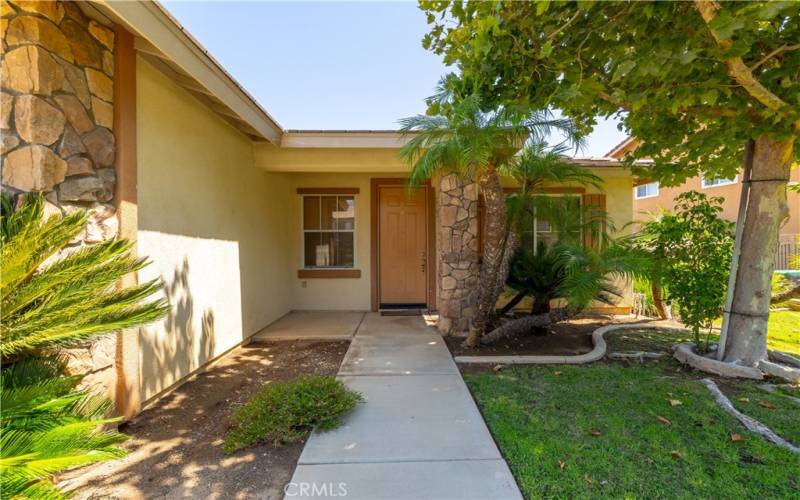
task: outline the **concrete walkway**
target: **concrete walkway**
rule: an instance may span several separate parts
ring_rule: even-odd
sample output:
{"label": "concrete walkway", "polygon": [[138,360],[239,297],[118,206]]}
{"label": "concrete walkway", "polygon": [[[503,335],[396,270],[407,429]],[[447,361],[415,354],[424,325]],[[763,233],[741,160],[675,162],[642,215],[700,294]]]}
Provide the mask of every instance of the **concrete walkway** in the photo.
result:
{"label": "concrete walkway", "polygon": [[417,317],[389,316],[369,313],[363,318],[340,369],[339,376],[349,387],[362,393],[365,399],[347,418],[341,428],[325,433],[313,433],[304,448],[285,498],[412,499],[522,499],[521,495],[440,335]]}

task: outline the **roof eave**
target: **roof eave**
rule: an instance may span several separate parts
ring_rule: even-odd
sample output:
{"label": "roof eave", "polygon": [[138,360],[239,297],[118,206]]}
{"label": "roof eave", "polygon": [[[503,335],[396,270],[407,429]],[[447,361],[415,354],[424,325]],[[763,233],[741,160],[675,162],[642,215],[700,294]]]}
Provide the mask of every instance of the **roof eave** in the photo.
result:
{"label": "roof eave", "polygon": [[280,146],[284,130],[257,102],[209,53],[189,32],[157,2],[95,0],[94,4],[107,16],[133,33],[142,40],[136,46],[140,54],[166,72],[172,70],[178,73],[177,80],[182,76],[190,78],[183,87],[199,98],[214,111],[235,125],[241,124],[242,131],[256,140],[265,140]]}

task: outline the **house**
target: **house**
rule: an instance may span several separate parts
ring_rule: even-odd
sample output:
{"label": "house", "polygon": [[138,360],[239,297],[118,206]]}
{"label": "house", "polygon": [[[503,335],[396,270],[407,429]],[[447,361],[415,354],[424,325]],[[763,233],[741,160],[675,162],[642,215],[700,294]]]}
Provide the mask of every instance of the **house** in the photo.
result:
{"label": "house", "polygon": [[[159,3],[147,2],[36,2],[3,0],[2,5],[2,189],[12,192],[45,192],[48,211],[87,209],[93,214],[80,246],[117,236],[136,240],[138,253],[152,261],[138,276],[139,281],[161,277],[173,311],[162,323],[122,333],[70,354],[93,371],[88,380],[106,388],[123,415],[131,416],[292,310],[376,310],[381,307],[416,306],[440,311],[442,328],[457,331],[466,325],[476,284],[479,201],[476,186],[447,175],[413,191],[404,186],[409,167],[397,157],[405,139],[396,131],[284,130]],[[631,219],[633,178],[617,159],[573,160],[605,179],[605,192],[571,186],[552,186],[552,195],[568,193],[604,207],[620,226]],[[613,312],[630,311],[630,286]]]}
{"label": "house", "polygon": [[[731,221],[736,221],[738,215],[741,191],[742,171],[732,178],[715,178],[709,179],[702,176],[692,177],[679,186],[668,187],[659,185],[658,181],[637,183],[633,191],[633,201],[634,219],[645,220],[649,214],[658,213],[661,209],[674,210],[674,198],[681,193],[692,190],[702,192],[710,196],[723,198],[721,217]],[[776,269],[789,269],[791,265],[791,256],[800,253],[797,240],[800,235],[800,193],[789,192],[787,198],[789,209],[789,218],[781,229],[778,250],[776,256]],[[609,158],[622,159],[637,146],[636,140],[629,137],[606,154]],[[800,182],[800,169],[793,168],[790,175],[790,182]]]}

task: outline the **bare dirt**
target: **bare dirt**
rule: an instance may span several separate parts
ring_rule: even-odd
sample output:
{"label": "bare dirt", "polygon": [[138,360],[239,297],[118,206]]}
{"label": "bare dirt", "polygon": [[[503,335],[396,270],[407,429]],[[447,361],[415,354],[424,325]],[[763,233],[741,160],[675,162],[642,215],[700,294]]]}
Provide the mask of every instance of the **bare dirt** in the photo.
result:
{"label": "bare dirt", "polygon": [[591,333],[596,329],[612,322],[614,318],[603,316],[592,316],[594,317],[577,318],[567,322],[556,324],[540,331],[504,339],[490,345],[485,345],[472,349],[462,347],[463,338],[447,337],[446,342],[454,356],[485,356],[508,355],[580,355],[591,351],[593,347]]}
{"label": "bare dirt", "polygon": [[336,374],[349,342],[283,341],[267,343],[254,343],[235,350],[209,370],[183,385],[119,429],[131,438],[124,445],[130,452],[126,458],[74,471],[63,478],[62,485],[75,490],[72,497],[80,499],[195,498],[236,499],[247,498],[274,499],[283,498],[283,486],[289,482],[304,442],[278,446],[266,443],[249,447],[229,456],[223,455],[222,444],[229,427],[228,421],[233,409],[242,404],[264,384],[294,379],[305,374]]}

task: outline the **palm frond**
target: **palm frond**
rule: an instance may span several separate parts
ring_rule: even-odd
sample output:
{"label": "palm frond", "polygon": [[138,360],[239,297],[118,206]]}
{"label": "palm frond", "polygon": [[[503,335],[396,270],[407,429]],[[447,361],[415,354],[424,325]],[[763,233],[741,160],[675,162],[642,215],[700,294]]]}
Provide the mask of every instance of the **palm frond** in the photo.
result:
{"label": "palm frond", "polygon": [[120,278],[145,266],[147,261],[132,254],[132,244],[123,240],[111,240],[71,252],[62,252],[84,227],[88,215],[82,212],[43,218],[43,198],[35,195],[26,197],[17,208],[6,195],[1,201],[0,262],[0,308],[4,315],[0,328],[0,356],[3,362],[0,379],[0,487],[4,498],[63,498],[62,493],[49,481],[52,475],[64,469],[124,456],[119,444],[127,438],[114,431],[101,430],[118,419],[107,418],[113,404],[106,398],[79,390],[82,375],[67,375],[65,359],[57,355],[42,356],[42,349],[69,346],[119,329],[138,326],[161,319],[170,307],[164,299],[150,300],[163,286],[156,280],[125,288],[118,288]]}

